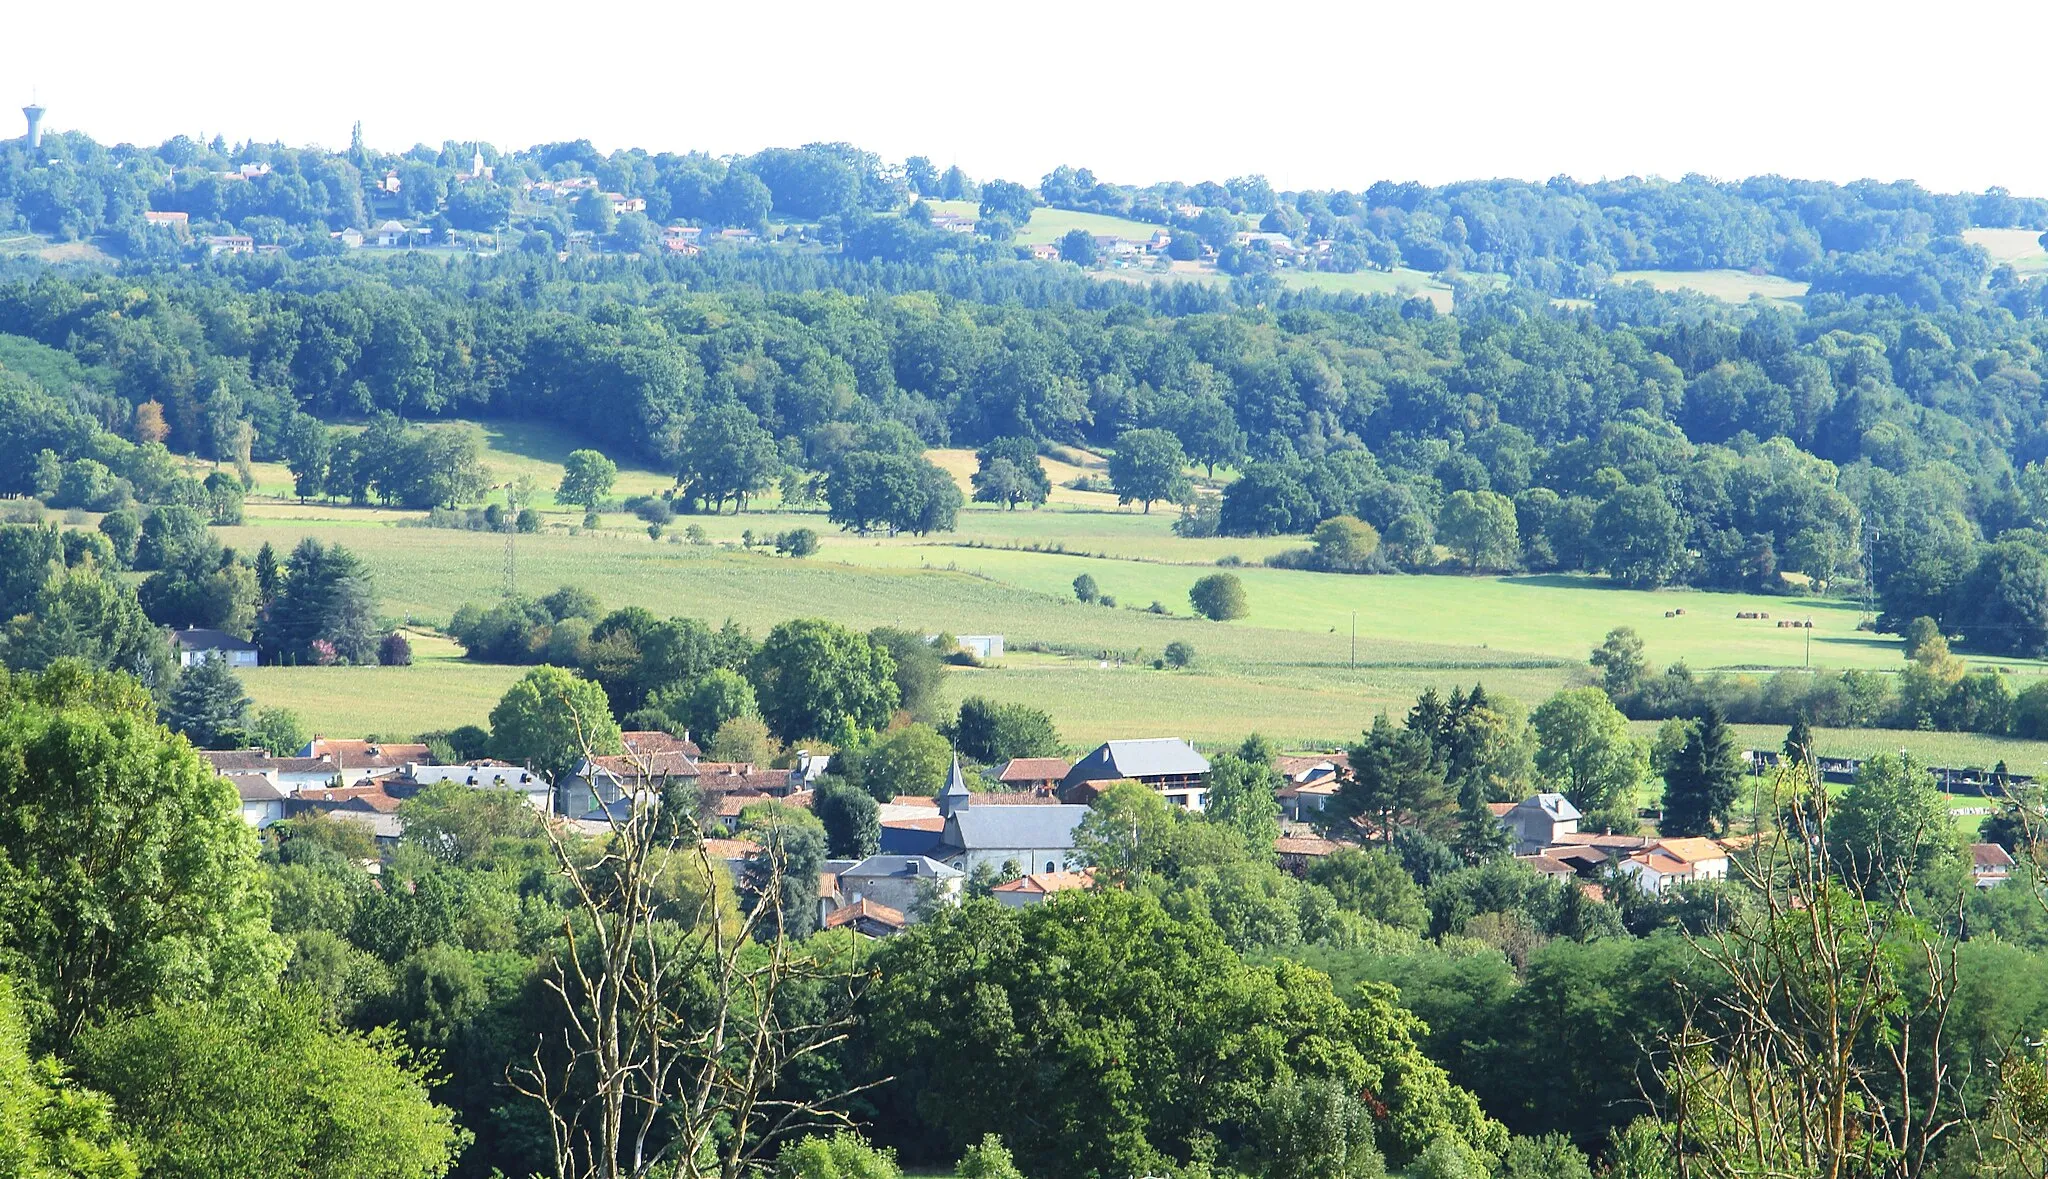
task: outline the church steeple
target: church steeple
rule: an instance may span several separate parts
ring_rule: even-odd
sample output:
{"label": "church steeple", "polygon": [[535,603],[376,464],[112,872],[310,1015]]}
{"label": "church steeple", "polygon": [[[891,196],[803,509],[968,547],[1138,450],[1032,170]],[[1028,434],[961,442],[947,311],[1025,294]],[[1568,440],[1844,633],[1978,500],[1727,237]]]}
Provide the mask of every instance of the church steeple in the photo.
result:
{"label": "church steeple", "polygon": [[971,804],[971,794],[964,780],[958,757],[954,756],[947,784],[938,797],[938,808],[942,816],[950,818],[955,812],[969,809]]}

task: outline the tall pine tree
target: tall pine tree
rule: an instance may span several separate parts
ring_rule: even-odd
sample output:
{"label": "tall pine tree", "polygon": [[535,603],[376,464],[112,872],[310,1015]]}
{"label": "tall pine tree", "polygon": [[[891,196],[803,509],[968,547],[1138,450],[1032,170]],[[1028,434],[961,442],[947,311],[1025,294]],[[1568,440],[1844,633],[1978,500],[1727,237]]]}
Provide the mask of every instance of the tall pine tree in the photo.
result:
{"label": "tall pine tree", "polygon": [[1739,796],[1742,765],[1734,735],[1718,707],[1711,704],[1693,726],[1686,742],[1667,772],[1662,834],[1680,837],[1714,835],[1726,831],[1731,812]]}

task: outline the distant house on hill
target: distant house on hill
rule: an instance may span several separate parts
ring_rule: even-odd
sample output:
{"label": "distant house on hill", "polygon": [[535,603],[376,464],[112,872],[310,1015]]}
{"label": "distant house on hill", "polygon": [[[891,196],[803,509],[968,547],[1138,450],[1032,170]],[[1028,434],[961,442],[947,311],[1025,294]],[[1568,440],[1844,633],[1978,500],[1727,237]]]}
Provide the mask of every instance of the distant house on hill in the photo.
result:
{"label": "distant house on hill", "polygon": [[866,937],[875,938],[887,937],[899,933],[911,923],[904,913],[871,900],[863,899],[833,910],[822,922],[826,930],[848,928]]}
{"label": "distant house on hill", "polygon": [[2014,857],[2001,845],[1994,843],[1972,843],[1970,847],[1972,862],[1972,876],[1976,885],[1981,888],[1994,886],[2006,882],[2015,864]]}
{"label": "distant house on hill", "polygon": [[377,227],[375,231],[376,245],[381,248],[400,248],[409,244],[409,232],[402,222],[395,220],[387,220]]}
{"label": "distant house on hill", "polygon": [[170,641],[178,652],[180,665],[185,668],[210,659],[220,659],[232,667],[252,667],[258,664],[259,649],[255,643],[219,630],[188,627],[170,633]]}
{"label": "distant house on hill", "polygon": [[1516,855],[1534,854],[1561,841],[1562,836],[1576,834],[1581,812],[1562,794],[1546,792],[1534,795],[1515,805],[1500,816],[1501,823],[1516,840]]}
{"label": "distant house on hill", "polygon": [[1210,768],[1207,760],[1180,738],[1107,741],[1074,765],[1063,780],[1059,794],[1063,802],[1085,805],[1095,799],[1108,784],[1125,779],[1135,780],[1160,792],[1168,801],[1187,810],[1202,811],[1207,797],[1205,776]]}

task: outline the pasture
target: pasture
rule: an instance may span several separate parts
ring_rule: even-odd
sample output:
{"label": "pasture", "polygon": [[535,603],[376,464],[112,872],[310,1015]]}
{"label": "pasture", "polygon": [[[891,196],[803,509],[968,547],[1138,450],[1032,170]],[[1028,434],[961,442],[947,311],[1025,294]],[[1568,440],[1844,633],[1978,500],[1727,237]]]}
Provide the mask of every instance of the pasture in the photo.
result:
{"label": "pasture", "polygon": [[1754,296],[1791,304],[1804,297],[1810,284],[1774,275],[1761,275],[1735,270],[1678,271],[1665,270],[1618,271],[1611,279],[1616,283],[1647,282],[1659,291],[1689,290],[1728,302],[1744,302]]}
{"label": "pasture", "polygon": [[[1635,591],[1583,576],[1355,576],[1266,568],[1265,558],[1304,543],[1299,537],[1185,539],[1171,533],[1174,509],[1116,508],[1112,495],[1062,489],[1040,510],[969,504],[954,534],[866,538],[838,531],[819,513],[776,510],[679,518],[657,542],[633,516],[607,512],[599,529],[581,530],[579,511],[544,508],[545,530],[510,540],[517,589],[536,596],[568,582],[588,587],[607,607],[630,604],[719,623],[730,617],[758,634],[787,618],[820,614],[853,626],[1005,635],[1011,652],[1000,666],[954,673],[948,695],[978,694],[1046,706],[1075,744],[1142,730],[1221,744],[1255,729],[1296,747],[1326,747],[1352,738],[1381,708],[1400,713],[1422,689],[1480,682],[1532,705],[1562,687],[1591,681],[1585,657],[1612,626],[1631,625],[1644,637],[1650,665],[1761,674],[1804,666],[1893,670],[1902,665],[1896,640],[1862,631],[1856,603],[1680,590]],[[220,530],[223,542],[248,553],[267,541],[284,552],[305,535],[348,545],[371,566],[386,619],[440,628],[464,601],[489,602],[502,591],[508,545],[505,535],[415,527],[423,513],[272,500],[252,498],[245,525]],[[517,670],[462,663],[447,644],[419,646],[419,664],[409,669],[259,669],[248,684],[260,704],[289,704],[323,730],[397,734],[480,721]],[[2026,766],[2048,760],[2048,745],[1963,735],[1859,731],[1827,734],[1828,752],[1861,753],[1908,746],[1932,762]],[[487,462],[531,474],[549,491],[571,444],[492,424]],[[1223,625],[1194,617],[1186,596],[1193,581],[1230,560],[1250,599],[1250,617]],[[803,525],[821,534],[820,552],[804,561],[776,556],[765,545],[775,533]],[[1194,645],[1198,663],[1188,671],[1154,671],[1151,663],[1176,639]],[[1102,469],[1100,457],[1075,450],[1048,466],[1056,482]],[[1117,606],[1084,605],[1073,599],[1072,581],[1085,572]],[[970,450],[931,452],[964,485],[974,463]],[[2016,690],[2045,670],[2029,660],[1971,661],[2010,669]],[[1782,735],[1761,728],[1744,739],[1772,747]],[[1778,620],[1812,619],[1814,628],[1779,628]],[[689,526],[702,529],[704,544],[683,542]],[[667,477],[639,471],[643,484]]]}
{"label": "pasture", "polygon": [[1311,290],[1334,294],[1383,295],[1429,298],[1441,313],[1453,310],[1453,291],[1449,286],[1428,273],[1410,269],[1399,269],[1389,272],[1370,270],[1353,272],[1313,271],[1286,269],[1275,273],[1282,285],[1291,290]]}

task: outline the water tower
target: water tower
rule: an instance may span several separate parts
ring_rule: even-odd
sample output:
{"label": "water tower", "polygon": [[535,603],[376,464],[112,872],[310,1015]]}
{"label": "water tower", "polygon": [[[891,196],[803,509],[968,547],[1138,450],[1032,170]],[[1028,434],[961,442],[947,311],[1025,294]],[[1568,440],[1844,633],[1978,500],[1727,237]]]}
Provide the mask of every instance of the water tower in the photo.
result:
{"label": "water tower", "polygon": [[26,145],[32,150],[39,149],[41,136],[41,121],[46,109],[39,104],[33,101],[22,109],[27,121]]}

